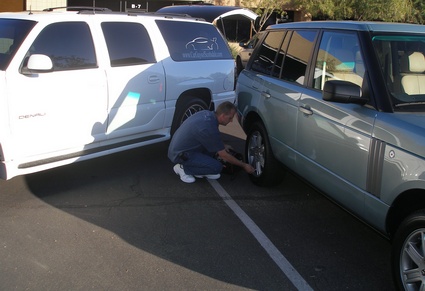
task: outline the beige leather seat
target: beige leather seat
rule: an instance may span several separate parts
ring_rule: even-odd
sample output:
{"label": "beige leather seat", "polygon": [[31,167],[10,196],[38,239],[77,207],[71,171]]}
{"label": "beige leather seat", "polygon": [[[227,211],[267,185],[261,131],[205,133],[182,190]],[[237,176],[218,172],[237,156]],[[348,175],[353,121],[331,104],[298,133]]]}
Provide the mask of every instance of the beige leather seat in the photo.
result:
{"label": "beige leather seat", "polygon": [[402,60],[401,64],[402,68],[407,66],[407,73],[403,73],[401,80],[401,84],[404,91],[407,95],[425,94],[425,73],[424,75],[425,67],[425,59],[423,54],[419,52],[413,52]]}

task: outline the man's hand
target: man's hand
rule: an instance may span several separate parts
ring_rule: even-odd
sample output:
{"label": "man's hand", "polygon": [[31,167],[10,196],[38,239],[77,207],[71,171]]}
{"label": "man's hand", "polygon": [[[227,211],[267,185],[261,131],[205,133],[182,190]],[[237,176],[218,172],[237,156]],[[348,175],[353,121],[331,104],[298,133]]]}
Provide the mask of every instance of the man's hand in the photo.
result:
{"label": "man's hand", "polygon": [[247,173],[251,174],[255,172],[255,170],[251,165],[239,160],[229,153],[228,153],[226,149],[223,149],[217,153],[221,159],[230,163],[236,166],[238,166],[244,169]]}
{"label": "man's hand", "polygon": [[256,171],[255,170],[250,164],[246,163],[244,163],[243,169],[249,174],[252,174]]}

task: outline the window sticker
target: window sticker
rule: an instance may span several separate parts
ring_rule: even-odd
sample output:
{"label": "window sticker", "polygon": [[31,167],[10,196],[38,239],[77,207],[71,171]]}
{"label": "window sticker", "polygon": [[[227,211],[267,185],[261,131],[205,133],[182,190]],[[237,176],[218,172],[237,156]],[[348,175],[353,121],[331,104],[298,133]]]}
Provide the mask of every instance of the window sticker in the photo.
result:
{"label": "window sticker", "polygon": [[171,58],[175,61],[191,61],[210,60],[229,59],[233,60],[233,57],[227,43],[219,32],[217,28],[210,24],[199,22],[194,23],[194,22],[170,21],[156,20],[157,23],[167,45]]}
{"label": "window sticker", "polygon": [[215,37],[211,39],[204,37],[200,36],[186,43],[185,48],[190,52],[183,52],[182,57],[186,59],[195,59],[216,58],[222,58],[223,54],[219,50],[219,46]]}

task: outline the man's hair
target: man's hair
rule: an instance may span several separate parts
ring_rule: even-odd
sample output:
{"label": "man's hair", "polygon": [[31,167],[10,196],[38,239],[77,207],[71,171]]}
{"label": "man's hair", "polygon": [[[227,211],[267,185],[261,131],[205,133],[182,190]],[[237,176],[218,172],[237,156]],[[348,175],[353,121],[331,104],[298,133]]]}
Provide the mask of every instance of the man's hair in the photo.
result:
{"label": "man's hair", "polygon": [[236,112],[236,107],[233,103],[229,101],[226,101],[222,103],[217,107],[216,112],[217,116],[223,114],[227,115],[231,113],[232,111]]}

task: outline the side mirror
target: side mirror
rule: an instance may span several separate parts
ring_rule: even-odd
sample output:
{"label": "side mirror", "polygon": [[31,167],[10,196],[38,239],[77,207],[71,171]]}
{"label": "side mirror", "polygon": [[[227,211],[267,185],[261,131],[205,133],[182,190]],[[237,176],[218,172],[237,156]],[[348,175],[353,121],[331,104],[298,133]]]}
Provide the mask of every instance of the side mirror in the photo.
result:
{"label": "side mirror", "polygon": [[38,54],[34,54],[29,57],[27,65],[27,68],[26,68],[29,73],[38,73],[49,72],[53,71],[53,63],[51,59],[46,55]]}
{"label": "side mirror", "polygon": [[246,47],[246,43],[242,42],[240,42],[239,45],[240,47],[245,48]]}
{"label": "side mirror", "polygon": [[353,83],[347,81],[337,80],[330,80],[325,83],[323,89],[322,96],[323,100],[334,102],[345,103],[352,103],[364,105],[368,102],[368,99],[362,97],[362,91],[361,87]]}

